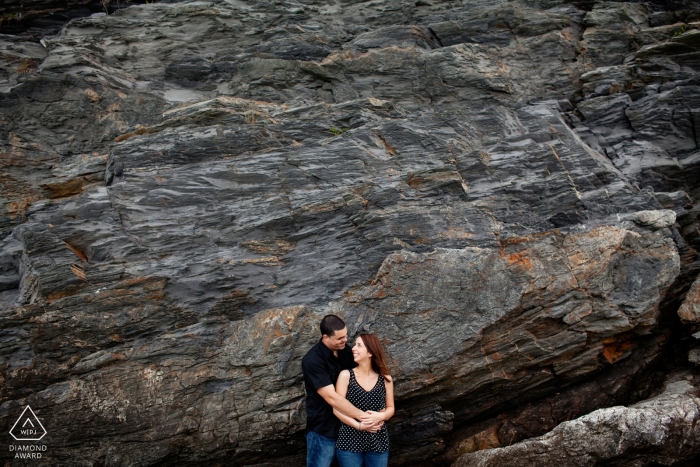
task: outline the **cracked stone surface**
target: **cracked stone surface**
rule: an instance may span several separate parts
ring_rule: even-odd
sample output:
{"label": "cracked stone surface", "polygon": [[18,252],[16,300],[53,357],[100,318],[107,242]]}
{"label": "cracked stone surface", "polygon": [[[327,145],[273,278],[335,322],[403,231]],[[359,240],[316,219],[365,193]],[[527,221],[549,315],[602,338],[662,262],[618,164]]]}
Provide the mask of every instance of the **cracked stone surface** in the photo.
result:
{"label": "cracked stone surface", "polygon": [[[658,374],[679,332],[697,332],[697,313],[688,310],[697,288],[700,198],[700,59],[700,10],[695,2],[505,1],[255,1],[219,0],[134,5],[111,14],[74,19],[54,35],[38,38],[34,29],[0,38],[0,431],[29,403],[47,428],[48,465],[288,465],[303,464],[304,395],[299,360],[318,337],[318,320],[329,311],[345,317],[351,336],[366,330],[382,337],[397,384],[397,414],[389,425],[393,465],[448,465],[470,452],[500,447],[544,434],[561,422],[607,406],[634,403],[651,395],[662,377]],[[693,443],[670,461],[684,461],[696,451]],[[545,409],[539,423],[527,421]]]}

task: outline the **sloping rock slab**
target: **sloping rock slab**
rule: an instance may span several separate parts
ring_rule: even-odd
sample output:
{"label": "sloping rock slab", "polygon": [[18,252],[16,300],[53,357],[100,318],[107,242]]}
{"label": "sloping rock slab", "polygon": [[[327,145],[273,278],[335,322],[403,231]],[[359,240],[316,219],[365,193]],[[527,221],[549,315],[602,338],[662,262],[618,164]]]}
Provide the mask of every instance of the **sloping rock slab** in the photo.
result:
{"label": "sloping rock slab", "polygon": [[667,382],[664,392],[656,397],[628,407],[614,407],[598,410],[575,420],[564,422],[545,436],[515,444],[508,447],[481,451],[464,455],[452,467],[485,467],[489,466],[508,467],[545,467],[549,466],[568,467],[580,467],[597,465],[616,466],[639,466],[646,465],[671,465],[700,455],[700,403],[697,377],[685,373],[672,375]]}

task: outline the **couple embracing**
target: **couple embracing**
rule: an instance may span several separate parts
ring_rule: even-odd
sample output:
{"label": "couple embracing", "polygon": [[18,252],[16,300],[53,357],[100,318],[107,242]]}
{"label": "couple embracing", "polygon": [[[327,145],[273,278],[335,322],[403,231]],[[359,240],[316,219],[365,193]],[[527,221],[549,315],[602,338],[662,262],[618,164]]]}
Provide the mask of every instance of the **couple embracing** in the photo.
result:
{"label": "couple embracing", "polygon": [[307,397],[306,405],[307,417],[306,438],[307,442],[307,467],[329,467],[336,457],[341,467],[385,467],[388,462],[389,438],[384,422],[394,415],[394,393],[393,382],[388,372],[380,342],[374,335],[362,334],[358,337],[351,350],[347,344],[347,329],[342,319],[334,315],[326,315],[320,323],[322,339],[310,349],[302,361],[302,367]]}

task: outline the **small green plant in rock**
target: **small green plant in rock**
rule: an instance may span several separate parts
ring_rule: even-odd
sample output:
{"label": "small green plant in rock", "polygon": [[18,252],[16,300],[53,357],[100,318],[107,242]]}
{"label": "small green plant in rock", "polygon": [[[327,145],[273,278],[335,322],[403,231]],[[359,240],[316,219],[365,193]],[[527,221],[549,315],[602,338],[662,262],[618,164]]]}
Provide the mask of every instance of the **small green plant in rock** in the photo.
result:
{"label": "small green plant in rock", "polygon": [[336,136],[337,136],[341,135],[347,131],[347,129],[345,128],[338,129],[333,127],[329,127],[329,131],[335,135]]}
{"label": "small green plant in rock", "polygon": [[686,25],[684,24],[682,25],[681,25],[679,29],[674,32],[673,37],[677,37],[686,32]]}

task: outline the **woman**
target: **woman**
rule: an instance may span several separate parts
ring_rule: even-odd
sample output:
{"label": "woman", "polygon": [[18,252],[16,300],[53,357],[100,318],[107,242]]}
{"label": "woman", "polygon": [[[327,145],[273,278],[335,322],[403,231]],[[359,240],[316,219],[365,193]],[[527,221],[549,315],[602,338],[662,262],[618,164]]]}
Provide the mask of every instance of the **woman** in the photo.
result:
{"label": "woman", "polygon": [[[360,334],[352,350],[354,360],[358,365],[354,370],[342,370],[336,384],[336,392],[361,410],[382,412],[384,422],[394,416],[394,395],[393,382],[385,363],[381,344],[374,335]],[[334,409],[334,413],[342,422],[336,445],[336,456],[341,467],[387,467],[388,455],[389,442],[387,428],[383,424],[380,430],[373,433],[370,426],[364,426],[358,421]]]}

